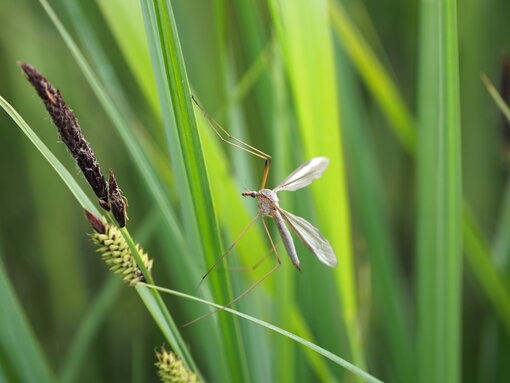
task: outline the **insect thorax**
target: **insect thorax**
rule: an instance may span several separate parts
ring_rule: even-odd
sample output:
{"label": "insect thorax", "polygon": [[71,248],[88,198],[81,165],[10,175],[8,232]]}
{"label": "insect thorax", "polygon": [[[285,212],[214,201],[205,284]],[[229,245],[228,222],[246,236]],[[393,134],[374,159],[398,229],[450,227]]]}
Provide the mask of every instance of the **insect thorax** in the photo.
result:
{"label": "insect thorax", "polygon": [[272,210],[274,207],[279,205],[279,200],[275,192],[269,189],[264,189],[259,192],[258,197],[258,205],[260,213],[266,216],[272,216]]}

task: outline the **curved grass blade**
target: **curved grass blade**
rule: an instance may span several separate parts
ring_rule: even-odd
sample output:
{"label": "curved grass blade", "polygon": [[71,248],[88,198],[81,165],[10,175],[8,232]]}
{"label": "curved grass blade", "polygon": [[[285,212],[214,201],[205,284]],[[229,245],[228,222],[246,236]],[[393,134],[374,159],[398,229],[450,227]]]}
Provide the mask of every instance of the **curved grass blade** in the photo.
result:
{"label": "curved grass blade", "polygon": [[[307,348],[305,351],[308,356],[311,365],[315,370],[322,382],[336,383],[338,381],[336,377],[334,377],[329,369],[325,360],[318,355],[313,348]],[[292,313],[288,321],[296,332],[301,334],[308,339],[313,339],[312,332],[304,320],[302,313],[294,305],[290,308]],[[282,365],[281,369],[283,369],[292,364]],[[287,317],[289,317],[288,312],[290,311],[285,311]],[[286,350],[283,348],[282,352]]]}
{"label": "curved grass blade", "polygon": [[[163,302],[159,294],[153,294],[152,299],[148,299],[143,289],[139,288],[137,290],[168,341],[174,350],[188,365],[195,373],[199,374],[199,371],[194,362],[171,316]],[[71,175],[35,134],[16,111],[4,99],[0,97],[0,106],[2,106],[30,139],[56,171],[82,206],[100,215],[97,208],[93,205]],[[134,245],[127,229],[123,227],[122,232],[131,248],[139,266],[144,274],[148,276],[147,272],[138,252]],[[153,279],[148,277],[147,280],[151,281]]]}
{"label": "curved grass blade", "polygon": [[204,300],[200,298],[169,289],[143,283],[139,283],[139,285],[144,286],[150,289],[154,289],[173,295],[186,299],[202,303],[218,309],[222,309],[227,312],[231,313],[285,336],[309,348],[335,363],[347,369],[367,382],[380,383],[381,381],[349,362],[315,344],[308,341],[294,334],[269,323],[232,309],[228,308],[223,308],[224,306]]}
{"label": "curved grass blade", "polygon": [[339,39],[365,83],[368,89],[370,89],[380,106],[382,111],[390,122],[390,126],[394,129],[394,133],[408,152],[413,153],[416,145],[416,134],[413,118],[398,90],[398,89],[381,63],[369,46],[363,37],[350,20],[347,13],[344,8],[338,0],[330,0],[330,8],[333,26]]}
{"label": "curved grass blade", "polygon": [[[160,159],[165,158],[159,151],[154,151],[145,137],[140,135],[140,130],[137,131],[136,120],[131,114],[130,108],[126,108],[127,102],[123,97],[119,97],[119,82],[114,73],[108,73],[107,78],[100,81],[91,68],[76,44],[46,1],[41,0],[41,3],[71,52],[95,94],[123,140],[138,170],[141,177],[146,184],[150,195],[154,198],[155,204],[162,213],[164,227],[166,228],[165,241],[173,245],[167,249],[172,252],[183,254],[191,252],[189,244],[197,241],[185,240],[182,231],[168,197],[164,194],[166,190],[161,179],[165,177],[166,172],[162,172],[160,177],[155,169],[159,169],[163,166],[168,171],[167,159],[163,164]],[[72,2],[65,2],[70,17],[84,40],[99,68],[109,68],[111,64],[106,55],[104,49],[91,32],[90,22],[83,13],[79,5]],[[196,286],[193,281],[200,279],[200,275],[194,257],[180,257],[176,260],[169,257],[162,257],[167,271],[179,285],[188,288]],[[175,270],[184,268],[191,277],[181,278],[182,273],[175,273]],[[115,95],[115,100],[120,106],[114,102],[108,91]],[[204,293],[209,295],[208,286],[204,286]],[[157,154],[150,158],[152,162],[147,158],[150,154]]]}
{"label": "curved grass blade", "polygon": [[70,173],[45,145],[12,106],[4,99],[0,95],[0,105],[9,115],[22,131],[30,140],[33,144],[47,160],[61,178],[80,204],[83,207],[94,213],[96,215],[100,216],[101,214],[95,205],[83,191]]}
{"label": "curved grass blade", "polygon": [[[66,355],[60,375],[60,382],[62,383],[75,381],[90,346],[106,316],[106,314],[118,297],[123,284],[117,276],[111,275],[103,285],[85,316],[72,340]],[[137,237],[141,243],[145,242],[156,229],[161,219],[160,215],[154,210],[137,233]]]}
{"label": "curved grass blade", "polygon": [[156,203],[160,207],[170,234],[173,238],[176,247],[182,253],[186,253],[188,249],[173,210],[165,194],[160,181],[146,157],[137,139],[129,129],[130,124],[116,106],[108,94],[103,88],[100,82],[76,44],[55,13],[46,0],[38,0],[41,4],[53,23],[75,59],[99,101],[110,118],[127,147],[128,151],[133,159],[133,163],[137,166],[140,175],[145,182],[150,192]]}
{"label": "curved grass blade", "polygon": [[[1,304],[0,315],[0,355],[2,355],[2,369],[6,375],[7,381],[32,382],[39,382],[46,383],[55,382],[55,378],[50,368],[49,364],[45,359],[39,344],[32,330],[20,303],[10,282],[3,263],[1,255],[0,258],[0,300]],[[10,368],[4,368],[7,364]],[[2,376],[0,373],[0,381]]]}

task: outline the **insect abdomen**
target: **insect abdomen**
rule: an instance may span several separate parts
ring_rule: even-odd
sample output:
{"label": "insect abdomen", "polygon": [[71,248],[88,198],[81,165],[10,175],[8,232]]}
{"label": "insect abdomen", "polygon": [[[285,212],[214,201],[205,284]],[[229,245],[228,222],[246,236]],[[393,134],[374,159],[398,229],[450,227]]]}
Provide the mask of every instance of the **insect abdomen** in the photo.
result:
{"label": "insect abdomen", "polygon": [[284,244],[287,252],[292,261],[293,265],[300,269],[300,263],[296,252],[294,243],[290,232],[286,226],[282,217],[279,211],[276,208],[272,213]]}

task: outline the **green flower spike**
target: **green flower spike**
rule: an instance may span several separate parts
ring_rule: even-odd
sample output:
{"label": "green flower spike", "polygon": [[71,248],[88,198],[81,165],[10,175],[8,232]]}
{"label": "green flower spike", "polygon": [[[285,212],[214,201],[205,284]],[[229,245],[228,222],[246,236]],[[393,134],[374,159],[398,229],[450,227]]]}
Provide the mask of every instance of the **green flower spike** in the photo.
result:
{"label": "green flower spike", "polygon": [[197,375],[187,369],[182,360],[180,359],[172,352],[167,351],[163,346],[160,353],[156,351],[156,355],[158,360],[155,365],[158,367],[158,373],[163,383],[199,383]]}
{"label": "green flower spike", "polygon": [[[101,257],[114,273],[121,274],[124,280],[130,284],[134,284],[138,282],[145,282],[143,275],[140,269],[139,269],[128,245],[119,229],[114,225],[104,223],[90,212],[86,211],[87,218],[96,232],[91,235],[92,241],[99,247],[97,251],[101,253]],[[140,255],[146,268],[150,272],[153,262],[138,244],[135,245]]]}

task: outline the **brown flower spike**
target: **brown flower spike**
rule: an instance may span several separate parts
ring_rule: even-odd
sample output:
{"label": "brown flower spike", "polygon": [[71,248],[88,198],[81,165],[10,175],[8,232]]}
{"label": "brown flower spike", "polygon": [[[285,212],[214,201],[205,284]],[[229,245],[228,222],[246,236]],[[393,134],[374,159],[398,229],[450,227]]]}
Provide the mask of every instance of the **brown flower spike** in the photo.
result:
{"label": "brown flower spike", "polygon": [[105,178],[101,171],[94,153],[84,136],[73,112],[65,102],[58,90],[53,87],[49,81],[30,65],[21,62],[19,64],[23,70],[27,79],[33,86],[44,103],[46,108],[58,130],[61,138],[82,171],[85,177],[99,199],[99,203],[105,210],[109,211],[107,186]]}
{"label": "brown flower spike", "polygon": [[113,171],[110,168],[109,179],[109,196],[111,209],[114,216],[118,223],[120,228],[124,227],[126,223],[126,206],[124,198],[121,193],[121,191],[118,187]]}
{"label": "brown flower spike", "polygon": [[99,234],[105,234],[106,230],[106,228],[104,224],[101,219],[86,209],[84,209],[87,219],[94,230]]}

